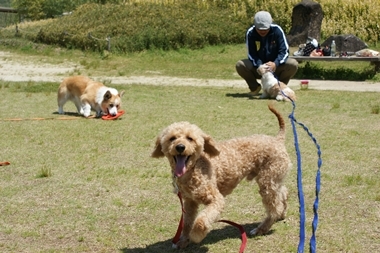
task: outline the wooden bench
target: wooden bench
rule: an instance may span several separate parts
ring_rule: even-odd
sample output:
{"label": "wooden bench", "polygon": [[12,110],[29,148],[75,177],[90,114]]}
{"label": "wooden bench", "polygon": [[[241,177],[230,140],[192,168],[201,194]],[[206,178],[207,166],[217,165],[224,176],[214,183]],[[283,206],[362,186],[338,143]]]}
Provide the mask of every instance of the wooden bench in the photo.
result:
{"label": "wooden bench", "polygon": [[380,57],[359,57],[355,56],[339,57],[322,56],[318,57],[319,56],[314,57],[306,56],[289,56],[289,58],[292,58],[296,60],[300,63],[304,61],[345,61],[343,62],[350,61],[360,61],[371,62],[369,63],[375,66],[375,70],[376,72],[380,72]]}

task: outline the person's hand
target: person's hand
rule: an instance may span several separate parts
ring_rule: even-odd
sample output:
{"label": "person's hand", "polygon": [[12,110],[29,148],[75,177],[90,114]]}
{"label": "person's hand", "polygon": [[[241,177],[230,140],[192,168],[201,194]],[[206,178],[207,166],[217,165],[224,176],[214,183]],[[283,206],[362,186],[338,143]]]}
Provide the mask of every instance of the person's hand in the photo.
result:
{"label": "person's hand", "polygon": [[317,51],[315,48],[310,54],[311,57],[319,56],[323,56],[323,55],[321,51]]}
{"label": "person's hand", "polygon": [[273,72],[275,72],[276,68],[276,64],[275,63],[270,61],[271,62],[264,63],[269,66],[270,70]]}

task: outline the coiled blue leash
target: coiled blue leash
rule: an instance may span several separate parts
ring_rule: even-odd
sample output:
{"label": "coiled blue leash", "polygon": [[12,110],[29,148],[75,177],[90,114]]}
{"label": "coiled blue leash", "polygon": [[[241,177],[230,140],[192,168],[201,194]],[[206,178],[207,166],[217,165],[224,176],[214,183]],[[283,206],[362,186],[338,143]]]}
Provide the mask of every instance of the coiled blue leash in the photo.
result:
{"label": "coiled blue leash", "polygon": [[[316,232],[318,224],[318,216],[319,196],[321,179],[320,178],[320,169],[322,165],[321,151],[320,146],[317,141],[309,130],[304,124],[297,121],[294,115],[296,107],[295,102],[290,98],[281,90],[282,94],[286,97],[292,102],[293,108],[291,113],[289,116],[292,125],[294,138],[294,142],[297,158],[297,179],[298,195],[300,207],[299,206],[300,216],[300,238],[298,246],[298,253],[304,253],[305,235],[305,221],[306,217],[305,212],[305,207],[303,190],[302,181],[302,173],[301,156],[299,148],[298,137],[295,123],[301,126],[308,134],[313,141],[317,149],[318,159],[318,168],[316,176],[316,189],[315,187],[316,197],[313,206],[314,217],[312,224],[312,234],[309,245],[311,253],[316,253],[316,246],[317,242],[316,237]],[[280,85],[279,80],[277,85],[281,86]]]}

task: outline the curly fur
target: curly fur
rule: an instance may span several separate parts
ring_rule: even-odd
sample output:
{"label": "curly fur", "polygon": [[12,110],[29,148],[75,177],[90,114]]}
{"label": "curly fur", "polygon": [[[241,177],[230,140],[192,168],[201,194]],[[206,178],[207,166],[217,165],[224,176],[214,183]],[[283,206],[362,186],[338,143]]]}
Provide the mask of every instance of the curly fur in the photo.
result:
{"label": "curly fur", "polygon": [[[258,73],[262,76],[261,80],[262,90],[262,95],[259,97],[262,99],[269,98],[274,99],[274,98],[278,101],[290,101],[290,99],[294,101],[296,101],[296,97],[295,92],[284,83],[277,80],[274,76],[270,69],[267,65],[263,64],[257,69]],[[286,96],[283,95],[284,92]]]}
{"label": "curly fur", "polygon": [[[180,240],[176,245],[181,248],[186,247],[190,241],[197,243],[201,242],[211,229],[214,222],[218,221],[225,204],[224,197],[232,192],[239,182],[245,178],[249,180],[255,179],[259,187],[259,191],[267,216],[259,226],[251,231],[251,235],[261,235],[267,233],[277,220],[284,219],[287,207],[287,190],[283,183],[284,178],[291,167],[291,162],[285,147],[285,123],[279,112],[269,105],[270,110],[277,116],[280,128],[279,132],[276,137],[258,134],[247,137],[236,138],[217,143],[197,126],[188,122],[177,122],[170,125],[157,137],[156,144],[151,156],[156,158],[163,157],[168,159],[175,183],[182,195],[184,202],[184,228]],[[200,205],[204,205],[204,209],[198,212]]]}

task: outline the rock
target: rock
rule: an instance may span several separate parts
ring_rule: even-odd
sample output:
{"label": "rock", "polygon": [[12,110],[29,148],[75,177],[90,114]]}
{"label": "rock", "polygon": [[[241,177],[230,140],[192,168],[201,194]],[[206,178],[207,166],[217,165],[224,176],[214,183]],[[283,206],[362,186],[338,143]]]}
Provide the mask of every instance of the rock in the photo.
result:
{"label": "rock", "polygon": [[316,39],[318,42],[320,39],[320,34],[321,26],[323,18],[323,13],[322,8],[320,4],[311,0],[304,0],[293,8],[292,19],[292,28],[287,36],[288,44],[293,47],[297,46],[306,42],[309,37]]}
{"label": "rock", "polygon": [[363,49],[368,48],[368,45],[357,37],[353,35],[349,34],[350,35],[335,35],[331,36],[327,39],[321,44],[321,47],[330,46],[332,42],[332,40],[335,40],[337,52],[341,53],[342,52],[356,52]]}

